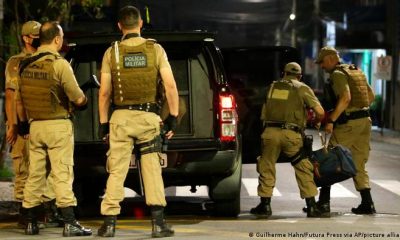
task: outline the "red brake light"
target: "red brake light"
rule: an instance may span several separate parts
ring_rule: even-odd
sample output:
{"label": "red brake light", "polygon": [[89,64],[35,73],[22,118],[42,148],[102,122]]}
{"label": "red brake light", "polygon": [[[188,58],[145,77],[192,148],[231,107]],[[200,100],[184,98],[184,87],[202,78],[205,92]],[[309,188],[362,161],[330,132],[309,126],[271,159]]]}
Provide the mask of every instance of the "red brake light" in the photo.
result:
{"label": "red brake light", "polygon": [[220,93],[219,98],[219,114],[218,119],[219,117],[220,137],[221,141],[235,141],[237,133],[237,121],[238,121],[236,109],[236,103],[233,95],[231,94],[224,93]]}

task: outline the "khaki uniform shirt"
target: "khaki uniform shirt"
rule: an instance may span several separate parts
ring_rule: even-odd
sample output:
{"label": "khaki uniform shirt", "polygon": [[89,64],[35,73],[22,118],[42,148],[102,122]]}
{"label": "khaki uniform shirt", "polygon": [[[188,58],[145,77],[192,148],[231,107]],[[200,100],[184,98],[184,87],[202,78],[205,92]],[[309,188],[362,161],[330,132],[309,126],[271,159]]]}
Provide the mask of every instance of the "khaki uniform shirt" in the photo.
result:
{"label": "khaki uniform shirt", "polygon": [[309,108],[313,108],[319,105],[321,105],[318,99],[315,95],[313,91],[309,86],[304,83],[299,81],[293,76],[286,76],[282,79],[285,80],[289,80],[296,83],[301,85],[298,89],[298,93],[300,97],[304,102],[305,106]]}
{"label": "khaki uniform shirt", "polygon": [[[156,63],[155,65],[158,71],[159,71],[164,68],[171,68],[171,67],[168,61],[167,55],[165,51],[161,45],[156,43],[157,44],[154,44],[156,55]],[[111,55],[112,47],[109,47],[106,51],[103,57],[101,72],[104,73],[110,73],[111,75],[111,65],[112,67],[111,59]],[[130,38],[121,41],[121,44],[129,46],[137,46],[142,44],[146,42],[146,39],[141,37],[132,37],[134,38]]]}
{"label": "khaki uniform shirt", "polygon": [[22,59],[23,58],[27,56],[32,55],[25,50],[27,49],[22,49],[24,50],[20,53],[11,57],[8,61],[6,66],[5,75],[6,79],[5,80],[5,89],[11,89],[17,91],[18,89],[19,69],[19,64]]}

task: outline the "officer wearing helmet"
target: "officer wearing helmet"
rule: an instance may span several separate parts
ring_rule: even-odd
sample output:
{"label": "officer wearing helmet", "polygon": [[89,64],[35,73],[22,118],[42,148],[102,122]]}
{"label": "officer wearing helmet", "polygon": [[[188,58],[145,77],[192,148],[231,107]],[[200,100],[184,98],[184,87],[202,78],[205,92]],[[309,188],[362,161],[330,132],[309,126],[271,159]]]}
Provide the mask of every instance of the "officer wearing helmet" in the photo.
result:
{"label": "officer wearing helmet", "polygon": [[[13,160],[13,166],[15,175],[14,182],[14,199],[18,202],[20,214],[19,214],[18,227],[25,228],[27,223],[24,220],[25,213],[23,208],[21,207],[24,196],[23,194],[29,171],[29,144],[28,135],[23,136],[18,129],[22,130],[25,125],[17,115],[16,107],[15,94],[19,90],[18,79],[19,79],[18,70],[21,60],[32,55],[36,51],[40,44],[39,39],[39,31],[41,24],[36,21],[27,21],[22,25],[21,34],[21,39],[24,46],[21,53],[13,56],[8,60],[5,73],[6,77],[5,86],[5,106],[7,121],[7,130],[6,137],[7,141],[11,146],[11,156]],[[51,173],[47,179],[45,190],[42,199],[45,211],[45,222],[47,227],[60,226],[62,223],[60,216],[55,205],[55,194],[53,188],[53,179]]]}
{"label": "officer wearing helmet", "polygon": [[296,178],[302,199],[306,198],[306,203],[308,207],[307,217],[323,217],[316,205],[314,198],[318,192],[313,179],[313,166],[302,151],[304,130],[306,126],[306,119],[307,113],[306,108],[312,108],[316,114],[316,120],[315,124],[318,125],[324,114],[323,108],[310,87],[300,81],[302,76],[300,65],[295,62],[290,62],[284,66],[284,75],[282,79],[274,82],[267,87],[266,101],[263,106],[261,118],[264,124],[264,130],[261,136],[262,142],[262,152],[257,164],[257,169],[259,176],[258,194],[261,199],[259,205],[251,209],[251,213],[259,217],[267,218],[272,215],[271,205],[270,204],[276,179],[275,165],[279,157],[285,157],[290,160],[295,170]]}
{"label": "officer wearing helmet", "polygon": [[[370,191],[371,188],[368,173],[365,168],[367,162],[369,157],[371,130],[372,125],[369,112],[369,107],[374,100],[375,96],[368,82],[364,73],[354,65],[341,63],[338,52],[335,48],[327,46],[321,49],[315,63],[319,65],[325,72],[329,74],[329,78],[326,90],[325,97],[330,99],[331,107],[328,122],[325,127],[325,133],[332,133],[329,144],[334,145],[340,144],[350,149],[357,172],[353,180],[356,190],[360,192],[361,198],[361,204],[357,207],[350,209],[354,214],[373,214],[376,212]],[[329,215],[330,211],[330,186],[323,186],[320,190],[320,194],[318,204],[321,210]]]}

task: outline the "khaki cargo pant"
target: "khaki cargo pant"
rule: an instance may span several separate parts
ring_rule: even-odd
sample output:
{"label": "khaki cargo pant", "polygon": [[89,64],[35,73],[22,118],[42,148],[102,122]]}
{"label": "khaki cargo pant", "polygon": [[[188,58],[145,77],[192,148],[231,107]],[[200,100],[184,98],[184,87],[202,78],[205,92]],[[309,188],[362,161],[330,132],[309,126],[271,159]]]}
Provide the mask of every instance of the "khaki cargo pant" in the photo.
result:
{"label": "khaki cargo pant", "polygon": [[[11,152],[11,156],[13,160],[13,165],[15,178],[14,179],[14,196],[16,201],[21,202],[23,201],[24,193],[23,193],[26,181],[28,177],[29,171],[29,140],[25,139],[19,135],[17,135],[17,139],[12,148]],[[54,190],[52,184],[53,180],[50,174],[47,180],[44,194],[41,199],[45,202],[49,201],[55,198]]]}
{"label": "khaki cargo pant", "polygon": [[365,189],[370,189],[369,178],[368,173],[365,168],[367,162],[369,157],[370,148],[371,128],[372,124],[370,118],[360,118],[362,119],[350,120],[345,124],[335,126],[332,135],[330,139],[330,144],[335,145],[340,144],[350,149],[357,173],[353,180],[357,191]]}
{"label": "khaki cargo pant", "polygon": [[[109,174],[106,187],[106,192],[103,200],[101,204],[101,215],[117,215],[121,212],[119,203],[124,199],[124,184],[129,168],[133,146],[133,144],[148,142],[152,140],[160,134],[160,118],[157,114],[142,111],[130,110],[115,110],[110,120],[110,148],[107,154],[108,156],[106,168]],[[147,154],[141,156],[141,172],[143,180],[146,204],[150,206],[158,205],[159,206],[166,206],[164,187],[160,162],[159,153],[156,152]]]}
{"label": "khaki cargo pant", "polygon": [[[262,140],[262,154],[257,163],[257,169],[259,176],[258,195],[261,197],[271,197],[273,193],[273,188],[275,187],[276,177],[276,172],[275,165],[280,154],[282,152],[290,157],[295,155],[303,145],[301,134],[295,132],[291,130],[276,128],[266,128],[261,136]],[[307,198],[316,196],[318,192],[313,177],[313,167],[311,163],[308,159],[304,159],[294,166],[295,174],[300,193],[301,198]]]}
{"label": "khaki cargo pant", "polygon": [[74,137],[73,124],[70,119],[61,119],[59,120],[53,120],[33,121],[30,125],[29,152],[30,156],[29,175],[25,185],[24,194],[23,207],[30,208],[37,206],[41,204],[42,195],[46,192],[46,159],[49,159],[51,166],[50,179],[49,183],[53,185],[54,189],[57,207],[63,208],[71,206],[76,206],[77,202],[72,189],[72,185],[74,177],[73,170]]}

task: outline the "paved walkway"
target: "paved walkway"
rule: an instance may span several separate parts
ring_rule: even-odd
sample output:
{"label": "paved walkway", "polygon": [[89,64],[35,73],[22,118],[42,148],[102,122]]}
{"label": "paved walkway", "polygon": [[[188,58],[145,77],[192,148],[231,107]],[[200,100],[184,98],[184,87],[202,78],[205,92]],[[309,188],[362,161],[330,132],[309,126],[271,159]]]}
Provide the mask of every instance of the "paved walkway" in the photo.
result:
{"label": "paved walkway", "polygon": [[400,145],[400,131],[396,131],[388,129],[384,129],[376,128],[374,127],[372,132],[371,139],[373,141],[383,142],[387,143]]}

